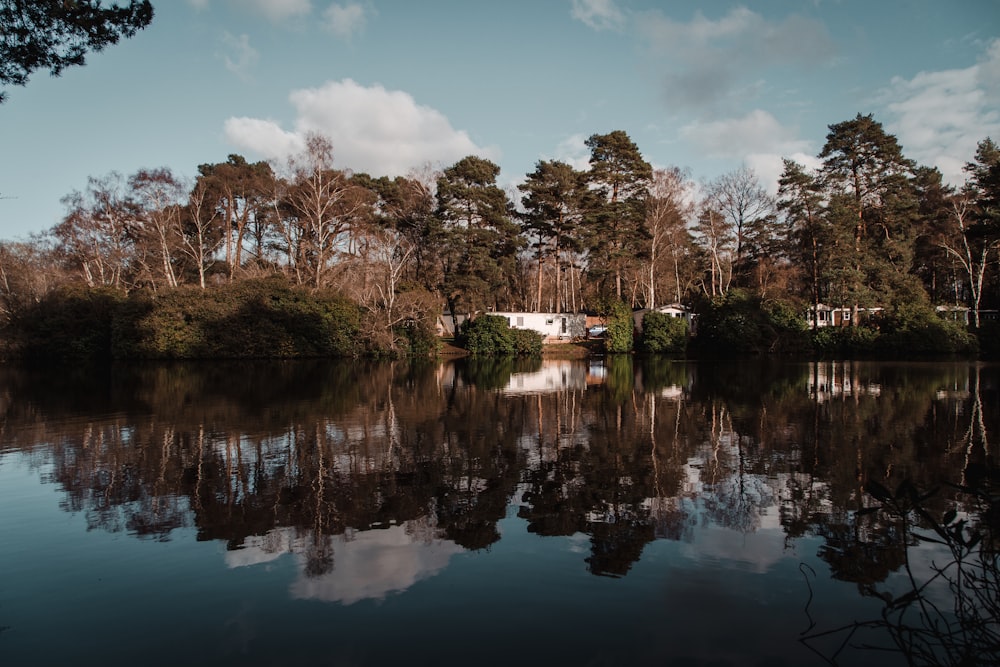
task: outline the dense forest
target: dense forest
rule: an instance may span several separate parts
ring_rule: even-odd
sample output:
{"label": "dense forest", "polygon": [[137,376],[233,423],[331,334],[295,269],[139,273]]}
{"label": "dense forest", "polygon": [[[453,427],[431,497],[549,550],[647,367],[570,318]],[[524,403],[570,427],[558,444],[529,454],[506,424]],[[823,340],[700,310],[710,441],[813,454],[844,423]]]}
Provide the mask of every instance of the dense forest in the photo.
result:
{"label": "dense forest", "polygon": [[[75,349],[129,357],[297,356],[426,350],[433,323],[440,314],[509,311],[611,313],[616,307],[647,308],[682,302],[702,315],[702,347],[751,351],[876,349],[879,335],[896,346],[926,339],[935,351],[974,349],[989,325],[979,313],[1000,306],[1000,148],[986,137],[966,167],[967,181],[960,187],[947,186],[938,170],[916,164],[871,115],[831,125],[815,171],[787,159],[774,197],[747,166],[697,184],[680,168],[654,169],[623,130],[589,137],[589,167],[581,171],[562,161],[544,160],[509,192],[497,184],[501,169],[489,160],[471,155],[438,172],[379,178],[335,166],[333,144],[318,134],[284,164],[248,161],[237,154],[220,163],[199,165],[191,182],[164,168],[92,177],[83,189],[65,196],[66,215],[56,227],[27,240],[0,242],[0,316],[8,355]],[[845,327],[808,336],[809,320],[820,303],[850,312]],[[968,307],[971,333],[936,316],[935,305]]]}

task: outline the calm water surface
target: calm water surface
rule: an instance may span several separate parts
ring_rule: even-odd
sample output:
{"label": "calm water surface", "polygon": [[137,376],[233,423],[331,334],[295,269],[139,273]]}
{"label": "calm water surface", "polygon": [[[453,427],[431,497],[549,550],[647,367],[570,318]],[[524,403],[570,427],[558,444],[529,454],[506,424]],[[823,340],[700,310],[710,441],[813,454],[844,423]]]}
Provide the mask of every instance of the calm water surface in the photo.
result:
{"label": "calm water surface", "polygon": [[[893,365],[855,362],[703,364],[608,358],[594,361],[468,362],[427,365],[310,362],[119,367],[99,371],[0,369],[0,665],[148,665],[876,665],[919,664],[920,650],[943,659],[970,651],[985,665],[997,627],[996,550],[988,529],[998,521],[975,492],[996,482],[1000,403],[998,367],[963,363]],[[967,551],[987,595],[956,598],[946,575],[934,578],[932,566],[952,563],[956,548],[933,530],[961,521],[957,535],[987,537]],[[928,631],[911,601],[942,609],[941,620],[967,631],[958,638]]]}

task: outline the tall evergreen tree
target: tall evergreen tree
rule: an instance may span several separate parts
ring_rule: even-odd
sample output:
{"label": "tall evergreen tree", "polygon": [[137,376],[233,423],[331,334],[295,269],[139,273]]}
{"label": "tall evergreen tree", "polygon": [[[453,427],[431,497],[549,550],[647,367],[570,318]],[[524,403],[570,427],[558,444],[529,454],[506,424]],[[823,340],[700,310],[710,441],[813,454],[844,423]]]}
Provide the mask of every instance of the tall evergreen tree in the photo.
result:
{"label": "tall evergreen tree", "polygon": [[602,200],[590,215],[591,233],[591,254],[588,271],[599,280],[613,274],[615,295],[622,298],[622,279],[624,271],[641,254],[646,232],[643,224],[649,184],[652,178],[652,167],[643,158],[637,146],[624,131],[617,130],[605,135],[594,134],[585,143],[591,151],[589,181],[600,194]]}
{"label": "tall evergreen tree", "polygon": [[829,236],[827,232],[822,188],[818,179],[793,160],[783,159],[784,169],[779,181],[778,207],[784,214],[786,224],[785,233],[788,250],[794,265],[798,266],[805,278],[803,284],[809,300],[813,307],[813,325],[817,326],[818,307],[822,297],[824,263],[827,259]]}
{"label": "tall evergreen tree", "polygon": [[829,208],[831,224],[840,227],[838,235],[842,237],[850,234],[853,247],[846,249],[849,257],[834,280],[845,282],[838,290],[853,301],[856,317],[857,306],[889,301],[899,296],[917,299],[919,291],[910,273],[917,228],[917,204],[911,179],[914,167],[912,162],[904,157],[896,138],[871,117],[858,114],[855,119],[832,125],[819,158],[823,160],[822,173],[830,201],[838,204]]}
{"label": "tall evergreen tree", "polygon": [[438,204],[436,213],[437,229],[431,240],[440,246],[443,285],[442,289],[452,313],[457,314],[460,308],[470,313],[480,309],[499,306],[507,289],[507,279],[513,270],[520,243],[517,226],[511,220],[512,208],[505,192],[495,184],[500,170],[492,161],[469,155],[445,170],[437,183]]}
{"label": "tall evergreen tree", "polygon": [[549,263],[554,270],[552,305],[557,312],[566,309],[562,287],[562,271],[567,265],[572,267],[576,256],[584,249],[585,240],[583,224],[587,210],[593,207],[594,192],[588,188],[587,174],[574,169],[568,164],[558,161],[539,161],[535,169],[518,188],[523,194],[521,201],[524,211],[520,216],[525,234],[534,239],[533,246],[537,263],[537,275],[535,304],[538,310],[543,310],[543,267]]}

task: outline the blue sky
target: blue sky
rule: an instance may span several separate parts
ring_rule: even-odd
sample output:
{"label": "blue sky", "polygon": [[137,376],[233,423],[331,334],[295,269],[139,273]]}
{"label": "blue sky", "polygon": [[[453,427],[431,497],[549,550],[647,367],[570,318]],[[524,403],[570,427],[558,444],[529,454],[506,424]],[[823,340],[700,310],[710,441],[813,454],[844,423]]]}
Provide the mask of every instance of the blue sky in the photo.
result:
{"label": "blue sky", "polygon": [[961,166],[972,158],[976,143],[987,136],[1000,140],[1000,0],[833,0],[748,2],[623,0],[355,0],[154,0],[156,16],[148,29],[55,78],[37,72],[24,88],[8,88],[8,101],[0,106],[0,239],[15,239],[53,227],[66,212],[60,198],[86,186],[88,177],[164,166],[193,179],[199,164],[224,161],[231,152],[280,164],[310,130],[331,136],[338,167],[389,175],[446,166],[473,152],[501,165],[501,185],[513,186],[541,159],[559,158],[584,167],[586,136],[626,130],[652,165],[685,167],[696,181],[709,180],[747,163],[773,191],[783,155],[810,164],[823,145],[828,125],[870,113],[899,139],[908,158],[940,168],[949,182],[961,182]]}

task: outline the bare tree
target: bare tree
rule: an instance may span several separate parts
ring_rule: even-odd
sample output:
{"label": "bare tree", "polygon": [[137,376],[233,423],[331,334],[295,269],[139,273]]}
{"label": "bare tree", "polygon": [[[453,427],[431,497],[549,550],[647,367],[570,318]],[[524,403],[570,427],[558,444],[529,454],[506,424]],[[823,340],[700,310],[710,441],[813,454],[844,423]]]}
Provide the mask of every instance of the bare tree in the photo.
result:
{"label": "bare tree", "polygon": [[75,191],[63,199],[69,210],[65,218],[53,231],[62,251],[72,264],[76,264],[88,286],[124,287],[136,262],[134,242],[137,224],[134,208],[127,199],[124,190],[124,180],[119,173],[113,172],[102,178],[91,177],[84,192]]}
{"label": "bare tree", "polygon": [[217,209],[213,206],[208,205],[208,185],[200,178],[190,193],[177,234],[180,238],[181,250],[197,268],[199,285],[202,289],[206,289],[206,272],[216,252],[222,244],[223,236],[221,226],[221,218]]}
{"label": "bare tree", "polygon": [[646,302],[649,309],[657,306],[656,294],[657,274],[658,266],[666,260],[670,262],[674,289],[673,297],[675,302],[680,302],[682,295],[681,265],[692,242],[686,225],[692,209],[690,194],[693,185],[685,173],[676,167],[668,169],[658,169],[653,172],[646,209],[646,228],[649,238],[648,289]]}
{"label": "bare tree", "polygon": [[358,211],[363,202],[352,195],[352,187],[346,173],[333,169],[333,146],[329,139],[320,135],[312,134],[307,137],[305,150],[289,159],[289,167],[292,177],[286,196],[287,205],[300,225],[313,286],[317,288],[324,286],[324,279],[327,267],[337,251],[338,245],[349,231],[351,219]]}
{"label": "bare tree", "polygon": [[143,227],[145,240],[155,248],[154,253],[159,256],[159,263],[163,279],[169,287],[176,287],[179,281],[174,266],[180,232],[181,210],[180,205],[184,195],[184,184],[167,168],[149,170],[143,169],[129,178],[129,187],[137,205],[137,211]]}
{"label": "bare tree", "polygon": [[704,286],[704,291],[710,296],[721,296],[727,293],[732,282],[734,262],[734,239],[731,228],[722,214],[714,208],[709,200],[702,203],[701,208],[694,230],[698,244],[704,249],[709,263],[708,269],[709,277],[708,285]]}
{"label": "bare tree", "polygon": [[951,198],[950,221],[953,225],[949,234],[939,241],[938,246],[958,261],[967,274],[972,302],[974,327],[980,328],[980,317],[979,313],[986,271],[990,255],[1000,249],[1000,237],[975,239],[975,232],[970,233],[970,221],[973,205],[966,196],[959,194]]}
{"label": "bare tree", "polygon": [[60,282],[62,278],[52,246],[52,238],[39,236],[24,242],[0,242],[0,320],[7,321],[15,317],[24,308],[38,302],[42,297]]}
{"label": "bare tree", "polygon": [[774,215],[775,201],[760,184],[756,173],[750,168],[744,165],[734,171],[724,174],[710,183],[707,189],[707,198],[713,208],[724,217],[726,223],[730,226],[734,240],[734,268],[738,275],[744,272],[748,240],[756,234],[756,228]]}

